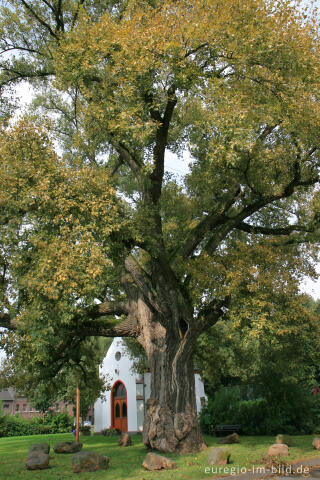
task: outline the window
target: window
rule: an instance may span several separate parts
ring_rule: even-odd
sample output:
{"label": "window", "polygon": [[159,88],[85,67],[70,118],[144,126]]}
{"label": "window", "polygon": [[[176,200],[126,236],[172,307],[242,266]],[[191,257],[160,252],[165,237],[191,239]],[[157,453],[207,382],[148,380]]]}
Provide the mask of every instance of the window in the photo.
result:
{"label": "window", "polygon": [[20,405],[18,404],[16,404],[15,409],[17,413],[19,411]]}
{"label": "window", "polygon": [[3,408],[5,409],[9,409],[9,404],[5,404],[7,403],[3,404]]}
{"label": "window", "polygon": [[125,401],[122,406],[122,417],[127,417],[127,406]]}
{"label": "window", "polygon": [[23,404],[22,411],[25,412],[26,412],[27,406],[26,404]]}
{"label": "window", "polygon": [[121,352],[117,351],[115,355],[115,358],[118,362],[121,358]]}
{"label": "window", "polygon": [[28,411],[33,412],[33,408],[31,404],[30,406],[30,410]]}
{"label": "window", "polygon": [[117,397],[125,397],[126,395],[126,391],[125,387],[122,383],[118,383],[115,388],[114,392],[114,396]]}
{"label": "window", "polygon": [[118,418],[120,417],[120,406],[117,402],[115,410],[115,417]]}
{"label": "window", "polygon": [[55,410],[58,411],[59,411],[59,405],[57,402],[55,405]]}

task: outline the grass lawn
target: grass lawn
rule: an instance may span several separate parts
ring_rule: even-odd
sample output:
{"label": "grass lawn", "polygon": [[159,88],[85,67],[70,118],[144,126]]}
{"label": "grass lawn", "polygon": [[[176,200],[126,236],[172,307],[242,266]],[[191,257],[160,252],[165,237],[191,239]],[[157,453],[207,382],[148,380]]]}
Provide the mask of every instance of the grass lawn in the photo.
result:
{"label": "grass lawn", "polygon": [[[176,460],[178,468],[172,471],[148,472],[141,467],[146,451],[141,440],[141,436],[132,435],[133,445],[129,447],[118,447],[117,443],[118,437],[88,436],[81,437],[81,441],[84,445],[83,449],[89,450],[106,455],[110,458],[110,468],[105,471],[76,474],[72,473],[71,460],[72,455],[54,454],[53,449],[54,444],[59,441],[69,441],[74,439],[71,434],[57,434],[53,435],[39,435],[23,437],[0,438],[0,480],[24,480],[33,479],[42,480],[46,479],[53,480],[77,479],[84,480],[91,479],[122,480],[147,480],[157,478],[162,480],[195,479],[207,479],[213,476],[212,472],[206,474],[205,470],[209,448],[198,454],[181,455],[171,454],[166,455]],[[241,437],[241,443],[228,446],[232,453],[230,467],[244,467],[251,468],[253,464],[257,467],[261,462],[261,457],[266,455],[268,447],[274,442],[274,437]],[[42,471],[26,471],[25,464],[29,445],[42,441],[48,442],[51,446],[50,459],[50,468]],[[310,458],[319,456],[319,452],[312,449],[312,436],[295,436],[293,439],[295,446],[290,448],[290,461]],[[206,437],[208,448],[217,445],[218,439],[213,437]]]}

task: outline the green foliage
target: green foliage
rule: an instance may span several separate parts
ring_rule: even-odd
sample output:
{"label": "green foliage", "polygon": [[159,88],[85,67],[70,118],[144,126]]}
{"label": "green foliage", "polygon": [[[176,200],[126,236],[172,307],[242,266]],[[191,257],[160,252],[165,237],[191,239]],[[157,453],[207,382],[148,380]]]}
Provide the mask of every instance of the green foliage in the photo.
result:
{"label": "green foliage", "polygon": [[132,338],[126,338],[125,341],[128,351],[128,355],[131,361],[133,362],[131,367],[133,372],[140,374],[144,373],[148,367],[148,362],[146,354],[142,346],[138,343],[136,339]]}
{"label": "green foliage", "polygon": [[102,430],[101,433],[104,436],[113,436],[118,435],[122,432],[119,429],[115,428],[107,428]]}
{"label": "green foliage", "polygon": [[286,390],[302,382],[310,388],[318,381],[320,359],[319,354],[320,350],[319,340],[320,326],[317,313],[310,306],[311,299],[304,295],[298,295],[294,291],[289,294],[275,291],[270,283],[270,288],[266,285],[263,293],[252,294],[230,305],[230,309],[223,322],[219,322],[199,338],[196,354],[196,361],[209,393],[214,392],[221,383],[225,385],[251,385],[255,395],[262,396],[271,401],[277,397],[280,403],[286,395]]}
{"label": "green foliage", "polygon": [[[276,397],[272,399],[262,397],[249,400],[241,400],[240,395],[240,390],[238,387],[228,388],[221,387],[214,395],[213,399],[209,399],[208,404],[201,412],[200,423],[204,432],[211,433],[214,429],[214,425],[227,424],[241,424],[243,434],[248,435],[268,435],[277,434],[281,432],[292,435],[312,433],[316,431],[319,424],[320,414],[320,402],[319,398],[312,396],[309,390],[299,385],[292,385],[287,387],[285,394],[281,399]],[[206,415],[210,416],[211,424],[213,428],[206,422]]]}
{"label": "green foliage", "polygon": [[40,425],[46,425],[50,426],[53,432],[51,433],[62,433],[66,432],[71,431],[73,424],[74,419],[67,414],[67,412],[62,412],[56,413],[50,410],[47,416],[38,417],[42,420],[38,420]]}
{"label": "green foliage", "polygon": [[[110,388],[108,376],[100,376],[98,366],[105,354],[106,349],[110,343],[109,340],[87,339],[81,343],[76,343],[73,352],[66,361],[64,357],[64,352],[60,350],[62,357],[56,363],[52,363],[44,370],[43,361],[32,356],[33,347],[21,339],[19,343],[14,343],[9,351],[10,355],[4,362],[4,366],[0,376],[0,381],[5,386],[14,386],[25,393],[34,407],[41,412],[46,412],[50,406],[59,401],[74,404],[76,393],[76,383],[79,382],[82,416],[85,417],[90,405],[93,405],[97,398]],[[30,370],[26,371],[24,363],[25,356],[28,356]]]}
{"label": "green foliage", "polygon": [[30,419],[26,419],[18,415],[7,415],[0,418],[0,437],[22,436],[31,435],[57,433],[62,433],[71,431],[73,423],[73,418],[68,416],[67,413],[57,413],[49,412],[49,414],[45,416],[37,417]]}

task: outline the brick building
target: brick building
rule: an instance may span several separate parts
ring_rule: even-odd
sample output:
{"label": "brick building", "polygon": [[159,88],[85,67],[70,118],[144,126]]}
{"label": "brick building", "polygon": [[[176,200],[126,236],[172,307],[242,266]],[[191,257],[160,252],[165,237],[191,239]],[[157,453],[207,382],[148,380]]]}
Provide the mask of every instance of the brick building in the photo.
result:
{"label": "brick building", "polygon": [[[4,415],[9,414],[13,415],[18,414],[25,418],[31,418],[36,417],[41,415],[40,411],[36,411],[26,396],[20,395],[12,388],[8,388],[0,391],[0,399],[2,402],[2,408]],[[67,410],[68,415],[73,417],[73,405],[62,403],[64,402],[57,402],[49,409],[58,413]]]}

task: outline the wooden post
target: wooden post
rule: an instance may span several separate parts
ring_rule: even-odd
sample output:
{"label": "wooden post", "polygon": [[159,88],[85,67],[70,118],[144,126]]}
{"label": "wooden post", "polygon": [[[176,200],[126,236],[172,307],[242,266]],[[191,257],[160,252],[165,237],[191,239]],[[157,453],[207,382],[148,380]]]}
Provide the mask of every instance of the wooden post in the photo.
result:
{"label": "wooden post", "polygon": [[79,384],[77,380],[76,387],[76,443],[79,443],[79,426],[80,408],[80,399]]}

